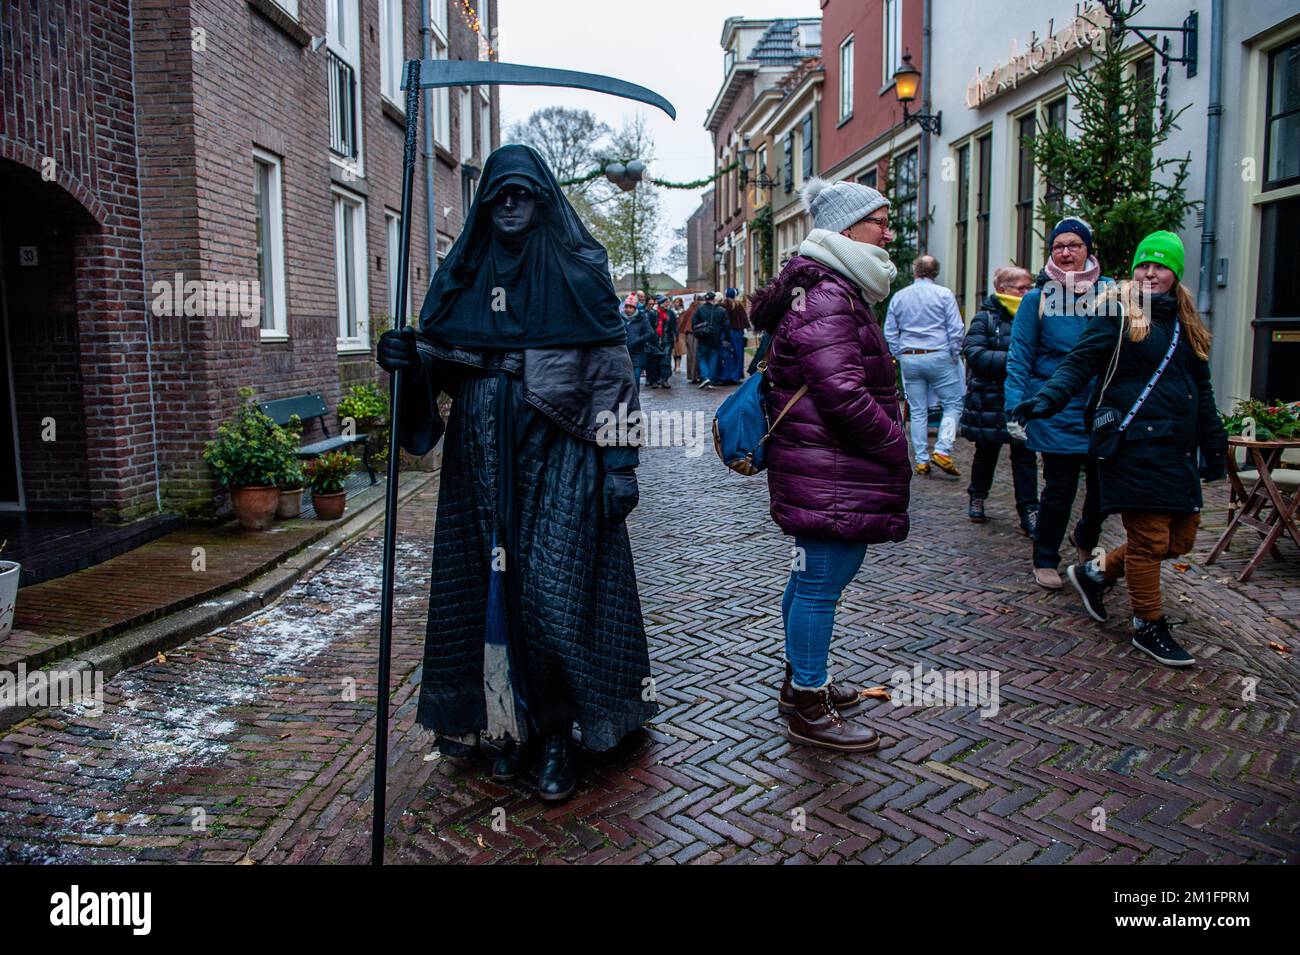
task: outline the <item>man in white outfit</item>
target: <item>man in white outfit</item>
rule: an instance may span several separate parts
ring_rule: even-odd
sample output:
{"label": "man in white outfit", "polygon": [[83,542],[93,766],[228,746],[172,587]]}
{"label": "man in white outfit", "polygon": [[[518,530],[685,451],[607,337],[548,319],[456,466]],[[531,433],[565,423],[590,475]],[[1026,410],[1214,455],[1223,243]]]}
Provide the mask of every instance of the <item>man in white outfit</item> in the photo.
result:
{"label": "man in white outfit", "polygon": [[[911,417],[910,429],[916,474],[927,475],[931,473],[931,461],[944,472],[957,477],[960,473],[951,456],[962,408],[965,389],[960,358],[964,327],[954,294],[934,281],[939,272],[939,264],[933,256],[921,255],[913,263],[914,282],[894,295],[888,308],[884,333],[891,352],[899,361]],[[942,418],[933,453],[929,451],[928,430],[929,407],[936,402],[942,407]]]}

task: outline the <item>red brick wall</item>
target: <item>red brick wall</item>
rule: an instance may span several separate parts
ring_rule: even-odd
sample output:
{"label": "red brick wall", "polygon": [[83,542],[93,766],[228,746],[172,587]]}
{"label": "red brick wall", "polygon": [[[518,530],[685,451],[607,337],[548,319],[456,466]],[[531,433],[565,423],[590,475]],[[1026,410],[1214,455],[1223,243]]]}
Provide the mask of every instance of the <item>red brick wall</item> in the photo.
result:
{"label": "red brick wall", "polygon": [[[0,93],[5,104],[0,142],[0,184],[33,174],[47,155],[57,163],[54,183],[35,181],[44,216],[23,216],[12,202],[2,211],[6,248],[41,242],[51,269],[72,255],[52,290],[58,304],[41,301],[32,273],[21,276],[15,350],[25,354],[19,409],[28,494],[38,506],[88,506],[103,518],[127,519],[154,510],[159,474],[165,507],[196,511],[211,508],[214,485],[200,453],[247,383],[268,398],[318,390],[336,408],[343,381],[377,377],[371,356],[338,354],[325,50],[312,51],[305,39],[326,34],[325,0],[300,0],[299,31],[284,28],[245,0],[77,0],[48,3],[6,2],[0,15]],[[281,157],[288,342],[266,342],[237,315],[193,317],[154,315],[154,283],[181,280],[255,282],[254,146]],[[381,108],[378,0],[360,3],[364,178],[354,187],[366,200],[369,308],[372,324],[387,312],[387,256],[384,209],[400,209],[404,129]],[[436,161],[438,229],[454,237],[462,226],[461,176],[454,115],[452,153]],[[428,280],[423,161],[420,157],[412,206],[410,307],[418,312]],[[74,420],[56,449],[27,446],[44,406]],[[451,56],[474,59],[478,43],[454,0],[447,2]],[[419,2],[405,0],[406,57],[420,55]],[[64,210],[65,244],[56,250],[49,237],[30,237],[36,222],[55,223],[55,210]],[[492,89],[492,125],[499,124],[499,100]]]}
{"label": "red brick wall", "polygon": [[[715,191],[715,229],[718,240],[740,228],[746,220],[745,197],[732,183],[731,174],[718,181]],[[752,104],[755,96],[753,80],[748,78],[729,110],[723,115],[713,139],[717,168],[722,168],[731,161],[732,153],[728,146],[736,122]],[[734,201],[738,194],[739,202]]]}
{"label": "red brick wall", "polygon": [[[0,68],[4,105],[0,149],[8,176],[18,176],[18,167],[39,170],[52,159],[53,179],[32,184],[33,194],[68,225],[70,236],[60,239],[38,233],[42,217],[24,221],[11,201],[4,210],[6,241],[13,245],[36,244],[52,256],[66,255],[71,242],[74,287],[64,270],[58,318],[43,329],[17,328],[35,364],[22,372],[46,384],[19,396],[19,418],[25,428],[42,417],[39,406],[45,401],[83,419],[60,431],[71,436],[84,424],[84,451],[78,456],[71,448],[30,457],[33,506],[91,507],[99,517],[126,519],[154,509],[154,462],[148,398],[147,350],[144,335],[138,186],[135,161],[129,5],[125,0],[66,0],[62,3],[4,3],[1,24]],[[69,356],[80,354],[80,409],[68,369]],[[65,212],[68,195],[84,208],[85,214]],[[75,336],[68,293],[75,289]],[[67,456],[62,479],[56,465],[59,454]],[[33,436],[24,430],[19,445],[30,446]],[[15,313],[13,324],[32,319]]]}
{"label": "red brick wall", "polygon": [[[193,180],[175,175],[162,142],[151,155],[150,181],[158,185],[157,233],[147,228],[150,281],[187,266],[200,279],[252,281],[256,276],[253,148],[263,149],[281,159],[288,341],[262,341],[257,327],[245,327],[238,316],[158,320],[160,403],[179,426],[168,428],[163,439],[164,490],[173,506],[196,510],[210,502],[213,484],[201,460],[202,445],[235,405],[239,385],[251,384],[263,399],[319,391],[333,411],[349,383],[378,378],[371,355],[338,353],[332,180],[341,176],[329,158],[328,92],[325,49],[313,51],[243,0],[191,0],[183,30],[166,24],[176,5],[156,0],[138,18],[160,21],[151,31],[158,43],[170,43],[178,57],[150,63],[159,96],[142,103],[142,114],[165,126],[174,103],[169,62],[191,63],[179,85],[190,90]],[[382,106],[378,1],[364,0],[360,6],[360,72],[363,175],[341,185],[365,200],[368,304],[372,328],[387,315],[388,256],[384,212],[401,208],[404,129]],[[412,203],[409,308],[418,312],[428,280],[423,155],[418,158]],[[438,227],[454,237],[461,227],[460,169],[439,158],[435,163]],[[477,44],[453,3],[448,27],[452,56],[476,56]],[[324,3],[301,0],[299,23],[312,36],[326,35]],[[406,58],[420,55],[419,3],[404,3]],[[202,30],[206,49],[190,53],[191,29]],[[451,216],[441,216],[442,206],[452,206]]]}
{"label": "red brick wall", "polygon": [[[823,61],[826,75],[823,94],[820,139],[820,169],[827,172],[901,120],[901,108],[897,102],[892,84],[883,89],[883,0],[821,0]],[[919,70],[925,70],[922,53],[923,0],[903,0],[902,46],[912,54],[912,65]],[[854,36],[854,107],[851,119],[839,126],[840,74],[839,47],[851,32]]]}

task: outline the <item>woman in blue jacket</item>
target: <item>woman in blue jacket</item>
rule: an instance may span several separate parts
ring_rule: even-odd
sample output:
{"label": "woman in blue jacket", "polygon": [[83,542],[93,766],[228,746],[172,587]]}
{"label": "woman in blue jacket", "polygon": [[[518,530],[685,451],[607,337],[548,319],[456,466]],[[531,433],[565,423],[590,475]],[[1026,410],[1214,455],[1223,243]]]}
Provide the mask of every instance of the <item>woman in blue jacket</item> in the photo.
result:
{"label": "woman in blue jacket", "polygon": [[[1097,294],[1114,281],[1101,276],[1089,225],[1075,216],[1059,220],[1049,236],[1050,258],[1037,278],[1036,287],[1023,296],[1012,326],[1005,387],[1005,410],[1009,418],[1016,407],[1034,397],[1083,335]],[[1034,581],[1047,590],[1060,590],[1063,584],[1059,573],[1060,551],[1082,473],[1086,483],[1083,511],[1072,537],[1082,563],[1089,559],[1100,537],[1101,518],[1095,462],[1089,459],[1085,409],[1092,388],[1083,388],[1057,415],[1028,422],[1025,428],[1027,448],[1041,454],[1043,483],[1033,550]]]}

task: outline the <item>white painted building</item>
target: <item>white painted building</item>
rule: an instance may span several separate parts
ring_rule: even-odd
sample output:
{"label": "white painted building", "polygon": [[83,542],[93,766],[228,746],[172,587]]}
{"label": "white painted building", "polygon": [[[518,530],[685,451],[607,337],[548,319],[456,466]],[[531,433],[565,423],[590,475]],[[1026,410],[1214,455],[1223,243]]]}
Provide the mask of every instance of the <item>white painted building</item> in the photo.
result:
{"label": "white painted building", "polygon": [[[1219,403],[1226,407],[1235,396],[1300,399],[1300,150],[1300,5],[1294,0],[1149,0],[1131,24],[1180,28],[1194,12],[1197,26],[1195,75],[1179,62],[1168,64],[1130,31],[1126,40],[1135,72],[1152,79],[1172,112],[1188,105],[1162,155],[1191,155],[1188,197],[1205,200],[1215,10],[1219,10],[1222,54],[1215,242],[1209,256],[1208,301],[1201,300],[1215,335],[1212,364]],[[1014,262],[1038,271],[1044,260],[1043,223],[1034,217],[1048,186],[1033,168],[1019,141],[1038,121],[1068,124],[1078,107],[1066,95],[1064,68],[1085,54],[1078,48],[1109,21],[1100,4],[1076,5],[1075,0],[932,0],[932,111],[942,111],[942,136],[932,138],[930,165],[932,214],[928,248],[942,263],[941,281],[955,289],[966,317],[973,315],[997,267]],[[1204,212],[1196,212],[1179,229],[1187,251],[1184,285],[1199,290]],[[1159,45],[1167,35],[1173,58],[1184,53],[1181,34],[1145,31]],[[1098,249],[1105,274],[1127,276],[1130,263],[1111,261]]]}

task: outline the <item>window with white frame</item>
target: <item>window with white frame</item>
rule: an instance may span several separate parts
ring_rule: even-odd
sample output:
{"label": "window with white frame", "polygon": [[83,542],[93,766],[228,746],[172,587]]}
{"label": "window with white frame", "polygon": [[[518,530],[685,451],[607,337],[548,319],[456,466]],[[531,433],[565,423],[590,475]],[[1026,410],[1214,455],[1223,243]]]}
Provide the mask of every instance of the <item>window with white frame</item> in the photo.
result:
{"label": "window with white frame", "polygon": [[396,328],[398,283],[400,278],[399,271],[401,228],[400,213],[385,209],[385,224],[387,251],[387,308],[389,317],[394,319],[393,324]]}
{"label": "window with white frame", "polygon": [[[433,89],[434,135],[436,143],[449,151],[451,147],[450,96],[450,89],[446,87]],[[433,58],[444,60],[448,58],[448,47],[446,41],[440,39],[435,31],[431,31],[433,52]]]}
{"label": "window with white frame", "polygon": [[299,9],[298,0],[275,0],[276,4],[283,9],[293,17],[297,19],[299,15]]}
{"label": "window with white frame", "polygon": [[405,59],[404,38],[403,0],[379,0],[381,77],[381,92],[392,102],[400,106],[403,102],[400,87],[402,79],[402,70]]}
{"label": "window with white frame", "polygon": [[331,140],[331,151],[346,163],[354,162],[360,174],[362,159],[362,129],[360,59],[361,44],[358,0],[330,0],[327,4],[327,60]]}
{"label": "window with white frame", "polygon": [[368,333],[365,222],[365,208],[363,200],[336,189],[334,193],[334,210],[336,241],[336,279],[338,330],[337,342],[339,350],[359,350],[368,348]]}
{"label": "window with white frame", "polygon": [[284,247],[283,243],[281,162],[276,156],[254,149],[254,189],[256,252],[261,301],[260,333],[263,338],[287,338],[287,313],[285,293]]}
{"label": "window with white frame", "polygon": [[882,83],[886,85],[890,84],[895,73],[902,66],[902,0],[885,0],[882,7],[884,20],[883,27],[884,48],[883,53],[883,69],[884,73]]}
{"label": "window with white frame", "polygon": [[[446,86],[432,90],[433,128],[435,142],[449,151],[451,147],[450,98],[450,91]],[[432,54],[432,59],[448,59],[448,0],[432,0],[431,7],[432,14],[430,34]]]}
{"label": "window with white frame", "polygon": [[492,152],[491,142],[491,110],[490,101],[481,103],[479,107],[479,156],[482,161]]}
{"label": "window with white frame", "polygon": [[461,89],[458,94],[458,109],[457,122],[459,145],[459,158],[462,163],[473,157],[474,149],[474,143],[472,133],[473,97],[471,89],[467,87]]}
{"label": "window with white frame", "polygon": [[839,50],[840,93],[839,100],[839,119],[843,121],[853,115],[854,86],[854,38],[851,33],[841,44]]}

